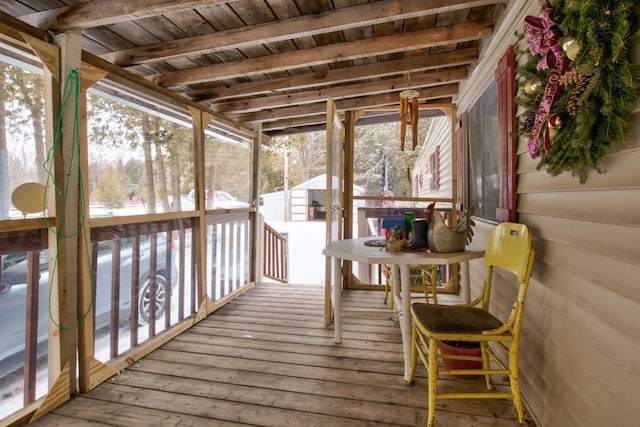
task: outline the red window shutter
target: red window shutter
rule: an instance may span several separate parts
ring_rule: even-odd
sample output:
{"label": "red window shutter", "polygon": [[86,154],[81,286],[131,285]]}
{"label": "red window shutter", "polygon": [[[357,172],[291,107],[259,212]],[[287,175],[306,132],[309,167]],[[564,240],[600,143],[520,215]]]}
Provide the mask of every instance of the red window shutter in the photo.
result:
{"label": "red window shutter", "polygon": [[512,135],[515,130],[516,117],[515,92],[516,87],[515,80],[515,66],[514,47],[510,46],[498,64],[495,75],[498,86],[499,130],[499,182],[500,196],[496,214],[497,220],[516,222],[516,152],[517,138]]}

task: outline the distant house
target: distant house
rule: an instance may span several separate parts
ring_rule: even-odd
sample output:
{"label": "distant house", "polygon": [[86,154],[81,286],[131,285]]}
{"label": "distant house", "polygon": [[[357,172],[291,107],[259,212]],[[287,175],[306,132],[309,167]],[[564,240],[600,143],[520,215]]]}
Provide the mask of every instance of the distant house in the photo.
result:
{"label": "distant house", "polygon": [[[266,221],[283,221],[286,219],[292,221],[324,220],[326,211],[326,189],[327,183],[326,174],[322,174],[291,188],[289,192],[290,207],[286,213],[285,192],[281,191],[261,195],[262,202],[261,207],[261,211]],[[354,185],[354,195],[363,195],[366,190],[362,187]],[[363,203],[363,201],[354,201],[354,207],[358,203]],[[336,181],[333,186],[338,186]]]}
{"label": "distant house", "polygon": [[[431,118],[431,122],[426,134],[423,146],[412,172],[412,182],[413,186],[412,191],[413,196],[429,198],[429,197],[448,198],[452,197],[452,183],[451,178],[452,174],[451,129],[451,119],[447,116],[442,116]],[[443,205],[438,207],[446,208],[451,207]]]}

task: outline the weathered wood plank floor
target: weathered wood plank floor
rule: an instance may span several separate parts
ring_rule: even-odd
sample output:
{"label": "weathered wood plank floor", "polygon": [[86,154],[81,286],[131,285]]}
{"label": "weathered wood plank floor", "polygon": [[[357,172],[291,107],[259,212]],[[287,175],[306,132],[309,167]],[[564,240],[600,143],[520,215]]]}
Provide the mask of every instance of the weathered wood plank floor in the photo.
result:
{"label": "weathered wood plank floor", "polygon": [[[170,425],[193,426],[244,425],[277,426],[342,426],[387,425],[421,426],[426,424],[426,390],[425,369],[420,365],[416,385],[410,386],[403,381],[402,348],[398,322],[388,319],[345,319],[342,345],[333,343],[333,330],[325,326],[323,320],[323,289],[318,286],[263,284],[245,294],[115,377],[85,395],[77,396],[41,419],[37,424],[54,426],[97,425],[149,426]],[[512,404],[507,401],[466,401],[447,401],[437,405],[436,420],[438,426],[518,426]],[[382,292],[350,291],[345,294],[346,305],[383,306]],[[440,382],[443,388],[454,388],[474,381],[454,379]]]}

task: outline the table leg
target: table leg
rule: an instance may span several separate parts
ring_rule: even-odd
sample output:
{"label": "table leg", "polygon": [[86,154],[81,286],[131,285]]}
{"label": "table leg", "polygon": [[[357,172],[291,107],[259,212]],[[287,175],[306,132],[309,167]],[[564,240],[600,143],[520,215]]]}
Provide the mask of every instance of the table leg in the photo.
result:
{"label": "table leg", "polygon": [[399,267],[396,265],[390,265],[391,273],[391,278],[393,286],[392,287],[392,293],[391,297],[393,300],[393,304],[390,305],[397,311],[401,308],[396,304],[396,300],[400,301],[400,280]]}
{"label": "table leg", "polygon": [[332,279],[331,279],[333,290],[334,331],[334,343],[342,343],[342,337],[341,331],[342,323],[342,285],[341,262],[341,258],[334,257],[333,260]]}
{"label": "table leg", "polygon": [[468,303],[471,301],[470,280],[470,275],[469,262],[465,261],[460,263],[462,271],[461,272],[462,282],[461,287],[462,285],[463,301],[464,303]]}
{"label": "table leg", "polygon": [[405,380],[409,381],[410,375],[411,336],[411,317],[410,313],[411,297],[411,292],[410,269],[409,265],[400,265],[401,307],[397,307],[401,311],[399,314],[399,319],[402,336],[404,363],[404,376]]}

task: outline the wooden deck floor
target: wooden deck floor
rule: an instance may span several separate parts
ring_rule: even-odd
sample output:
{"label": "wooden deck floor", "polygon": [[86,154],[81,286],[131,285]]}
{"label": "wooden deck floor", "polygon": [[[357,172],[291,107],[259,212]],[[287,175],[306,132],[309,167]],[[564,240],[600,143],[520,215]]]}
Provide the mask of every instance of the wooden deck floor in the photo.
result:
{"label": "wooden deck floor", "polygon": [[[345,319],[342,345],[335,344],[332,338],[333,330],[325,326],[323,320],[323,289],[318,286],[263,284],[245,294],[88,394],[78,396],[39,420],[36,424],[51,426],[85,426],[98,425],[153,426],[176,425],[187,426],[249,425],[272,426],[344,426],[389,425],[422,426],[426,424],[426,390],[425,369],[420,365],[416,385],[408,386],[402,378],[402,348],[398,322],[388,319]],[[507,401],[466,401],[446,401],[437,405],[436,420],[438,426],[518,426],[512,404]],[[347,305],[383,306],[382,292],[350,291],[345,294]],[[441,382],[440,386],[450,388],[475,381],[454,379]]]}

